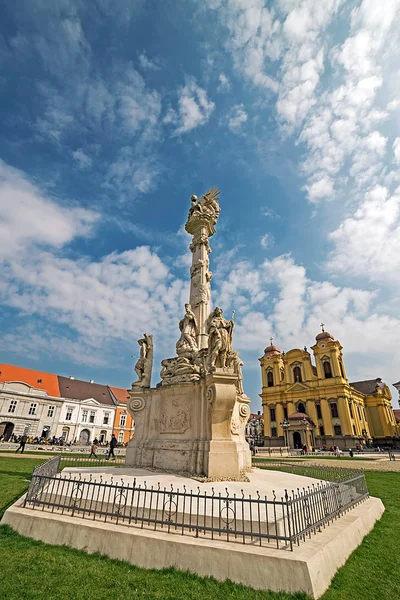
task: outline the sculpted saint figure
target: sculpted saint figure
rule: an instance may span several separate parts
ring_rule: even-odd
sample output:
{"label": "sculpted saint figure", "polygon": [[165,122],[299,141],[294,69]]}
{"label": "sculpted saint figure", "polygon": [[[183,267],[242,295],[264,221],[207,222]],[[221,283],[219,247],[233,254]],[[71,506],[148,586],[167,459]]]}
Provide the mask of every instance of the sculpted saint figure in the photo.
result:
{"label": "sculpted saint figure", "polygon": [[178,356],[188,352],[191,353],[198,351],[197,339],[198,331],[198,326],[196,317],[189,304],[185,304],[185,317],[180,321],[179,326],[181,333],[181,335],[176,345],[176,349]]}
{"label": "sculpted saint figure", "polygon": [[217,367],[226,367],[228,354],[231,352],[232,335],[234,324],[233,320],[227,321],[223,316],[222,308],[216,307],[209,317],[207,323],[207,332],[209,337],[208,342],[208,367],[211,372]]}
{"label": "sculpted saint figure", "polygon": [[150,387],[153,357],[153,336],[145,333],[143,338],[139,339],[138,343],[140,347],[140,355],[138,360],[135,365],[134,369],[139,379],[131,385],[133,386],[142,387]]}

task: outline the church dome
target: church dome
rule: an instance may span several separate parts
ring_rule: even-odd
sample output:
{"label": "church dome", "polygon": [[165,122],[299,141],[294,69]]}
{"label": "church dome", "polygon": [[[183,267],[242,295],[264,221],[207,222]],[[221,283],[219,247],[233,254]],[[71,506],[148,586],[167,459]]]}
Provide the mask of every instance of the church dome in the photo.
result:
{"label": "church dome", "polygon": [[265,348],[264,353],[267,354],[277,355],[281,353],[280,349],[274,345],[272,344]]}
{"label": "church dome", "polygon": [[316,341],[327,340],[334,340],[334,338],[329,332],[323,331],[316,336]]}

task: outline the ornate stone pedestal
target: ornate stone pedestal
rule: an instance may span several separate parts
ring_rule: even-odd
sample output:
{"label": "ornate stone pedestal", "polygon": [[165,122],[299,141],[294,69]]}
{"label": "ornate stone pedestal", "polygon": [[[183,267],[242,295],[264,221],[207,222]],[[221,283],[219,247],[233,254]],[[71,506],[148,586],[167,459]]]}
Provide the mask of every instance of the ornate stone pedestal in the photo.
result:
{"label": "ornate stone pedestal", "polygon": [[135,434],[127,447],[126,462],[128,466],[144,467],[216,477],[237,477],[244,468],[251,466],[251,454],[245,438],[245,426],[250,413],[248,405],[250,400],[246,395],[237,396],[236,377],[231,373],[226,373],[224,369],[217,369],[215,373],[208,375],[204,381],[194,383],[163,386],[139,390],[134,389],[129,392],[131,397],[128,408],[135,421]]}

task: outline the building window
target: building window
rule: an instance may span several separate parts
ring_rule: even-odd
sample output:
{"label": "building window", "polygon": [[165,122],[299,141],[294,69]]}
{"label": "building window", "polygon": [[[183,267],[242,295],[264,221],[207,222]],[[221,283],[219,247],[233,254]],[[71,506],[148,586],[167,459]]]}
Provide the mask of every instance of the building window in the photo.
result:
{"label": "building window", "polygon": [[355,437],[356,435],[356,429],[354,423],[353,425],[353,433]]}
{"label": "building window", "polygon": [[118,426],[122,427],[125,427],[126,423],[126,413],[121,413],[120,416],[120,425]]}
{"label": "building window", "polygon": [[332,374],[330,362],[326,360],[323,362],[323,366],[325,378],[332,378]]}
{"label": "building window", "polygon": [[276,420],[276,409],[274,408],[270,408],[270,418],[271,422],[277,421]]}
{"label": "building window", "polygon": [[104,413],[103,422],[103,424],[108,425],[109,423],[109,421],[110,413],[106,412],[108,413]]}
{"label": "building window", "polygon": [[89,423],[94,423],[95,421],[95,413],[96,415],[95,411],[90,411],[89,419]]}
{"label": "building window", "polygon": [[72,407],[68,407],[67,410],[65,420],[70,421],[72,420],[73,409]]}
{"label": "building window", "polygon": [[295,366],[293,370],[293,375],[295,383],[296,381],[301,382],[302,380],[301,370],[299,366]]}
{"label": "building window", "polygon": [[31,415],[36,415],[37,405],[37,403],[31,403],[30,406],[28,414]]}
{"label": "building window", "polygon": [[334,434],[337,436],[341,436],[342,434],[341,430],[341,426],[339,425],[334,425]]}
{"label": "building window", "polygon": [[268,371],[267,374],[267,386],[270,387],[274,387],[274,384],[273,375],[272,371]]}
{"label": "building window", "polygon": [[25,424],[24,429],[24,434],[27,435],[29,433],[30,429],[30,424]]}
{"label": "building window", "polygon": [[322,438],[325,434],[324,431],[324,427],[322,426],[319,427],[320,431],[320,435]]}
{"label": "building window", "polygon": [[361,413],[359,405],[357,406],[358,416],[360,421],[362,420]]}
{"label": "building window", "polygon": [[48,409],[47,417],[52,417],[54,416],[55,406],[49,406]]}
{"label": "building window", "polygon": [[276,437],[277,435],[277,429],[276,427],[272,427],[271,430],[271,435],[272,437]]}
{"label": "building window", "polygon": [[332,418],[338,418],[338,411],[337,404],[335,403],[331,403],[330,405]]}
{"label": "building window", "polygon": [[286,406],[284,406],[283,409],[284,415],[284,419],[287,420],[288,418],[288,411]]}
{"label": "building window", "polygon": [[118,441],[119,443],[123,443],[124,441],[124,432],[122,431],[120,431],[118,435]]}
{"label": "building window", "polygon": [[299,402],[297,406],[297,411],[304,414],[306,413],[306,411],[304,403],[300,402]]}
{"label": "building window", "polygon": [[10,403],[8,410],[8,413],[15,413],[16,408],[17,404],[17,400],[11,400]]}
{"label": "building window", "polygon": [[349,407],[351,418],[354,419],[353,407],[352,403],[349,403]]}
{"label": "building window", "polygon": [[317,418],[320,419],[322,418],[322,413],[320,404],[317,404],[316,406]]}
{"label": "building window", "polygon": [[82,422],[87,422],[88,418],[88,410],[83,410],[82,413]]}

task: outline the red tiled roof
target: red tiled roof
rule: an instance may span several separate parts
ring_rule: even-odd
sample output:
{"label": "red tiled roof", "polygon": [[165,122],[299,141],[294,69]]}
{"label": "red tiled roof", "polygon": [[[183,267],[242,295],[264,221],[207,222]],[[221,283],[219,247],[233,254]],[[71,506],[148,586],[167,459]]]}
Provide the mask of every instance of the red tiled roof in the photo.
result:
{"label": "red tiled roof", "polygon": [[38,389],[44,390],[50,396],[61,397],[60,388],[59,389],[58,379],[56,375],[39,371],[16,366],[5,364],[0,364],[0,382],[21,382]]}
{"label": "red tiled roof", "polygon": [[129,401],[130,397],[127,390],[123,388],[113,387],[115,386],[109,386],[111,391],[114,395],[116,399],[119,403],[127,404],[128,400]]}

